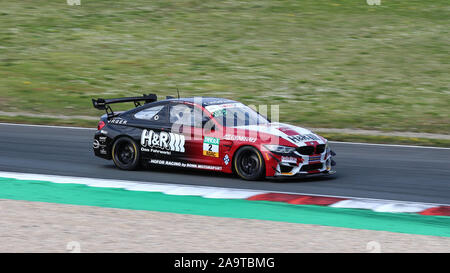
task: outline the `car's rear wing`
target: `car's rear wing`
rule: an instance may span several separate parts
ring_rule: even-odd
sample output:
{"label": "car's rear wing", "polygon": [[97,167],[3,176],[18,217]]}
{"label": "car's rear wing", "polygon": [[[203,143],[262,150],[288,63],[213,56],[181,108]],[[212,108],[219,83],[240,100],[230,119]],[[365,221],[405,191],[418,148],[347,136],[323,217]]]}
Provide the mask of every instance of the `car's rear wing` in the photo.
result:
{"label": "car's rear wing", "polygon": [[158,100],[156,94],[143,94],[143,96],[139,97],[130,97],[118,98],[106,99],[100,98],[96,99],[92,99],[93,106],[97,109],[102,110],[106,110],[106,111],[108,118],[114,117],[114,113],[110,106],[108,105],[117,103],[134,102],[135,106],[137,107],[141,105],[140,102],[144,101],[144,103],[150,103]]}

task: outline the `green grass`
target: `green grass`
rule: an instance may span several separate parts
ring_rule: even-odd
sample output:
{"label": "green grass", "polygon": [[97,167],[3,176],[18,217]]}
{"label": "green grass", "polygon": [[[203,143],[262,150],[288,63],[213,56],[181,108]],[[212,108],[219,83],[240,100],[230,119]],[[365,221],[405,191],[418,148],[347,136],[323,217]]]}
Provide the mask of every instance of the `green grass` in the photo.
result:
{"label": "green grass", "polygon": [[133,1],[81,0],[81,6],[68,6],[65,0],[24,0],[20,1],[2,1],[0,16],[0,111],[96,116],[102,113],[92,108],[90,98],[125,96],[153,92],[161,96],[175,95],[177,86],[183,96],[204,95],[232,98],[248,104],[280,104],[280,121],[314,127],[353,128],[450,134],[449,47],[449,1],[406,1],[382,0],[381,6],[370,6],[363,0],[210,1],[197,0]]}

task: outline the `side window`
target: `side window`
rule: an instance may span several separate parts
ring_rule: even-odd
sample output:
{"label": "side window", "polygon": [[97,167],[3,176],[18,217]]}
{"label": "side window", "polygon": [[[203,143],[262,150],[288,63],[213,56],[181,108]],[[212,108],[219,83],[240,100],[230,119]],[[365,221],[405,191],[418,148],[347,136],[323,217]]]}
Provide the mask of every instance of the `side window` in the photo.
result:
{"label": "side window", "polygon": [[136,113],[134,116],[137,119],[141,119],[156,122],[167,122],[167,107],[164,105],[160,105],[148,108],[147,108]]}
{"label": "side window", "polygon": [[174,104],[176,105],[171,105],[170,110],[169,117],[169,121],[171,124],[184,125],[192,127],[202,128],[202,117],[203,113],[199,108],[184,104]]}

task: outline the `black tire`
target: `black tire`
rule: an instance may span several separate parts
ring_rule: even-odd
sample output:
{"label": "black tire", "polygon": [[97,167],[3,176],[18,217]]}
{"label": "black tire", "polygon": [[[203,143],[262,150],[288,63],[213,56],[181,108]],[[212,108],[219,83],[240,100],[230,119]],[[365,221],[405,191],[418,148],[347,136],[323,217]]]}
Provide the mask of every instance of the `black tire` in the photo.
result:
{"label": "black tire", "polygon": [[234,156],[234,160],[233,164],[236,174],[245,180],[258,180],[265,177],[265,164],[262,156],[260,152],[255,148],[251,146],[244,146],[238,150]]}
{"label": "black tire", "polygon": [[138,168],[139,164],[140,152],[135,142],[131,139],[127,137],[119,137],[114,143],[112,149],[112,158],[117,168],[124,170],[134,170]]}

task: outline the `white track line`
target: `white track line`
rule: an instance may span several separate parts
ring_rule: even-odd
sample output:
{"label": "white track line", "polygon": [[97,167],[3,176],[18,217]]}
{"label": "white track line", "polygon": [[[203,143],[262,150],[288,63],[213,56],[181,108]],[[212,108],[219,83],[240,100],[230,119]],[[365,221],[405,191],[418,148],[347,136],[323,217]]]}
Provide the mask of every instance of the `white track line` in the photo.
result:
{"label": "white track line", "polygon": [[0,123],[0,125],[12,126],[31,127],[37,127],[48,128],[67,129],[86,130],[96,130],[98,129],[94,128],[78,127],[64,126],[44,125],[25,124],[8,123]]}
{"label": "white track line", "polygon": [[[358,145],[379,146],[394,147],[411,148],[432,149],[450,150],[450,148],[441,147],[427,146],[404,145],[392,144],[385,144],[369,143],[351,142],[329,141],[330,143],[343,144]],[[0,123],[0,125],[13,126],[34,127],[52,128],[67,129],[86,130],[90,130],[94,131],[98,129],[94,128],[76,127],[65,126],[43,125],[22,124],[10,123]]]}

